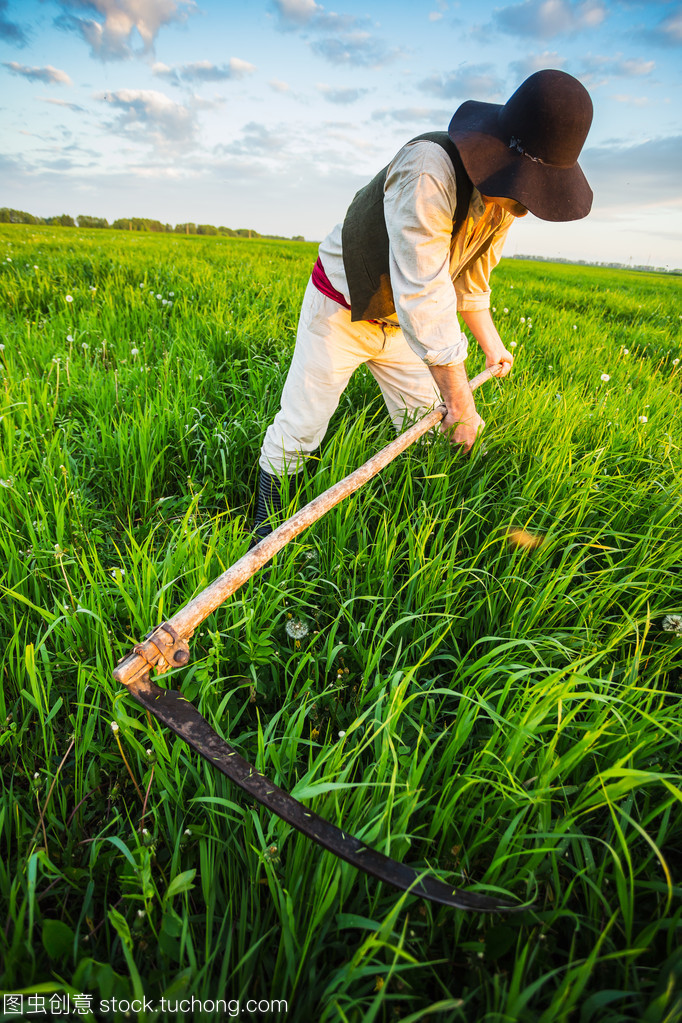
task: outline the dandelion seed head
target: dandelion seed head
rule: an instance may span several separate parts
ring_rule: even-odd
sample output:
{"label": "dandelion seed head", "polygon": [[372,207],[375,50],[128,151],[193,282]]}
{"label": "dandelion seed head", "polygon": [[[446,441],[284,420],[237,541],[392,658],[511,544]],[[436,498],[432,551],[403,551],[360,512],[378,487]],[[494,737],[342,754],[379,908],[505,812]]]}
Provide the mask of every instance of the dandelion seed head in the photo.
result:
{"label": "dandelion seed head", "polygon": [[610,379],[610,375],[606,373],[602,373],[600,379],[604,382],[608,382]]}
{"label": "dandelion seed head", "polygon": [[110,725],[111,729],[111,730],[115,735],[119,730],[119,725],[114,721],[112,721]]}
{"label": "dandelion seed head", "polygon": [[74,300],[73,299],[71,295],[66,295],[65,298],[66,301],[70,303]]}
{"label": "dandelion seed head", "polygon": [[340,730],[337,734],[339,739],[343,739],[345,737],[346,733],[344,730]]}
{"label": "dandelion seed head", "polygon": [[625,348],[623,350],[623,354],[626,355],[630,354],[629,353],[629,349]]}
{"label": "dandelion seed head", "polygon": [[516,341],[512,341],[510,344],[510,348],[514,348],[517,346],[517,342]]}
{"label": "dandelion seed head", "polygon": [[506,315],[509,311],[508,307],[504,307],[503,310],[503,311]]}
{"label": "dandelion seed head", "polygon": [[5,350],[5,346],[4,344],[0,344],[0,351],[4,351]]}
{"label": "dandelion seed head", "polygon": [[131,350],[131,356],[136,357],[139,353],[139,349],[135,348],[134,348],[132,349]]}
{"label": "dandelion seed head", "polygon": [[73,342],[74,340],[74,339],[73,335],[69,334],[67,336],[67,341],[69,342]]}
{"label": "dandelion seed head", "polygon": [[520,316],[520,321],[521,323],[525,323],[526,322],[526,318],[522,316],[521,318]]}
{"label": "dandelion seed head", "polygon": [[638,422],[641,424],[646,424],[648,421],[648,417],[644,415],[642,415],[638,417]]}
{"label": "dandelion seed head", "polygon": [[682,634],[682,614],[671,614],[665,616],[662,621],[662,628],[666,631]]}
{"label": "dandelion seed head", "polygon": [[672,360],[672,365],[674,366],[678,364],[679,364],[680,361],[679,358],[674,358],[676,359]]}
{"label": "dandelion seed head", "polygon": [[83,350],[87,350],[89,347],[88,343],[83,341],[81,346]]}
{"label": "dandelion seed head", "polygon": [[292,638],[298,640],[306,636],[309,630],[308,626],[304,621],[293,619],[287,621],[285,626],[287,634]]}

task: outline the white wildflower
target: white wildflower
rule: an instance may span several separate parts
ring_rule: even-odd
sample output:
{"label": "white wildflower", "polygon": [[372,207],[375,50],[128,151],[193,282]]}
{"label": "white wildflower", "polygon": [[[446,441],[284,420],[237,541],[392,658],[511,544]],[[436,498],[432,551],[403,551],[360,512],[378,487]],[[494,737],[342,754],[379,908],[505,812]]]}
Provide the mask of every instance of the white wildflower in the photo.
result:
{"label": "white wildflower", "polygon": [[628,355],[629,353],[629,349],[625,348],[623,348],[623,353],[624,355]]}
{"label": "white wildflower", "polygon": [[136,357],[139,353],[139,349],[135,348],[134,348],[132,349],[131,350],[131,356]]}
{"label": "white wildflower", "polygon": [[67,336],[67,341],[71,343],[72,341],[73,343],[74,339],[73,335],[69,334]]}
{"label": "white wildflower", "polygon": [[508,307],[504,307],[503,311],[506,315],[509,311]]}
{"label": "white wildflower", "polygon": [[525,317],[521,316],[523,317],[520,317],[520,321],[521,323],[525,323],[526,321]]}
{"label": "white wildflower", "polygon": [[517,342],[516,341],[512,341],[510,344],[510,348],[514,348],[517,346]]}
{"label": "white wildflower", "polygon": [[648,421],[648,417],[644,415],[642,415],[638,417],[638,422],[641,424],[646,424]]}
{"label": "white wildflower", "polygon": [[666,631],[674,632],[678,634],[682,634],[682,614],[671,614],[664,617],[662,621],[662,628]]}
{"label": "white wildflower", "polygon": [[610,379],[610,375],[606,373],[602,373],[600,379],[604,382],[608,382]]}
{"label": "white wildflower", "polygon": [[68,303],[70,303],[74,300],[73,299],[71,295],[67,295],[66,294],[65,299]]}
{"label": "white wildflower", "polygon": [[676,366],[680,362],[679,358],[674,358],[676,359],[672,360],[672,365]]}
{"label": "white wildflower", "polygon": [[338,732],[338,737],[339,739],[343,739],[345,737],[346,733],[345,731],[341,730],[339,731]]}
{"label": "white wildflower", "polygon": [[119,725],[114,721],[112,721],[110,726],[111,730],[114,734],[118,732],[119,730]]}
{"label": "white wildflower", "polygon": [[81,346],[83,350],[87,350],[89,347],[88,343],[83,341]]}

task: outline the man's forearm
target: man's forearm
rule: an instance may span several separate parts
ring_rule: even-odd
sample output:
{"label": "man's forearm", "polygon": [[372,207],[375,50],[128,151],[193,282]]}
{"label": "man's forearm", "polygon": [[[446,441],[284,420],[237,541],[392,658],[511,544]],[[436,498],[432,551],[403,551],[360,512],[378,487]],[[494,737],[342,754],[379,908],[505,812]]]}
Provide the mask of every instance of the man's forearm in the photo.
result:
{"label": "man's forearm", "polygon": [[474,399],[468,379],[464,362],[453,365],[430,365],[429,369],[435,381],[450,415],[456,422],[465,422],[476,414]]}
{"label": "man's forearm", "polygon": [[504,345],[495,326],[489,309],[481,309],[479,310],[459,311],[460,317],[473,335],[486,357],[486,365],[490,366],[497,363],[506,364],[502,375],[506,375],[510,368],[514,358]]}

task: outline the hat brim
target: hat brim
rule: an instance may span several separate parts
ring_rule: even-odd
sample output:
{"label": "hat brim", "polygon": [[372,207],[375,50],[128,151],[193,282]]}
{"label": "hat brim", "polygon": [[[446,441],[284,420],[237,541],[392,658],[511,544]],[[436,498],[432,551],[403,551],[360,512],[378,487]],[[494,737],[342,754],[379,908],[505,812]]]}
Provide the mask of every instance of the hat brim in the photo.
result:
{"label": "hat brim", "polygon": [[592,205],[593,193],[578,163],[570,167],[559,167],[540,162],[509,146],[509,138],[503,138],[499,120],[500,105],[468,100],[458,108],[450,123],[448,134],[457,147],[466,171],[476,188],[484,195],[494,197],[498,196],[514,199],[539,218],[547,221],[562,222],[582,219],[589,213]]}

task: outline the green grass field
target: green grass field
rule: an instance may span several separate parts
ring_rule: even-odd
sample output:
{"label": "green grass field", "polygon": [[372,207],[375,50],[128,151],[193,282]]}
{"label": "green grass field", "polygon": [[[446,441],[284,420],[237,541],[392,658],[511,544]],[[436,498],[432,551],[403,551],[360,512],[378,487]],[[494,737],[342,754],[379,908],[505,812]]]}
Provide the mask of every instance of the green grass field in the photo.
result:
{"label": "green grass field", "polygon": [[[682,826],[680,777],[682,608],[680,404],[682,297],[680,278],[516,261],[504,261],[492,277],[496,321],[517,359],[511,376],[476,393],[486,426],[488,457],[457,458],[443,437],[415,447],[277,555],[268,578],[257,576],[210,618],[191,641],[192,661],[171,680],[248,760],[314,810],[388,854],[461,887],[534,905],[509,917],[463,914],[403,895],[342,864],[245,796],[142,710],[111,677],[116,660],[245,552],[259,444],[277,406],[295,336],[298,307],[316,252],[312,244],[134,234],[4,225],[0,229],[0,765],[0,990],[43,998],[90,994],[97,1019],[126,1018],[98,1004],[146,996],[156,1005],[137,1019],[218,1019],[210,1000],[241,1001],[241,1018],[341,1021],[668,1023],[682,1019]],[[370,373],[359,372],[350,383],[298,503],[321,492],[391,440],[391,426]],[[510,527],[545,535],[536,551],[508,544]],[[183,1014],[157,1008],[161,1000],[200,999],[207,1007]],[[248,1014],[247,1001],[286,1000],[289,1010]],[[303,638],[291,639],[286,624],[300,621]],[[472,377],[484,361],[474,352],[467,368]]]}

